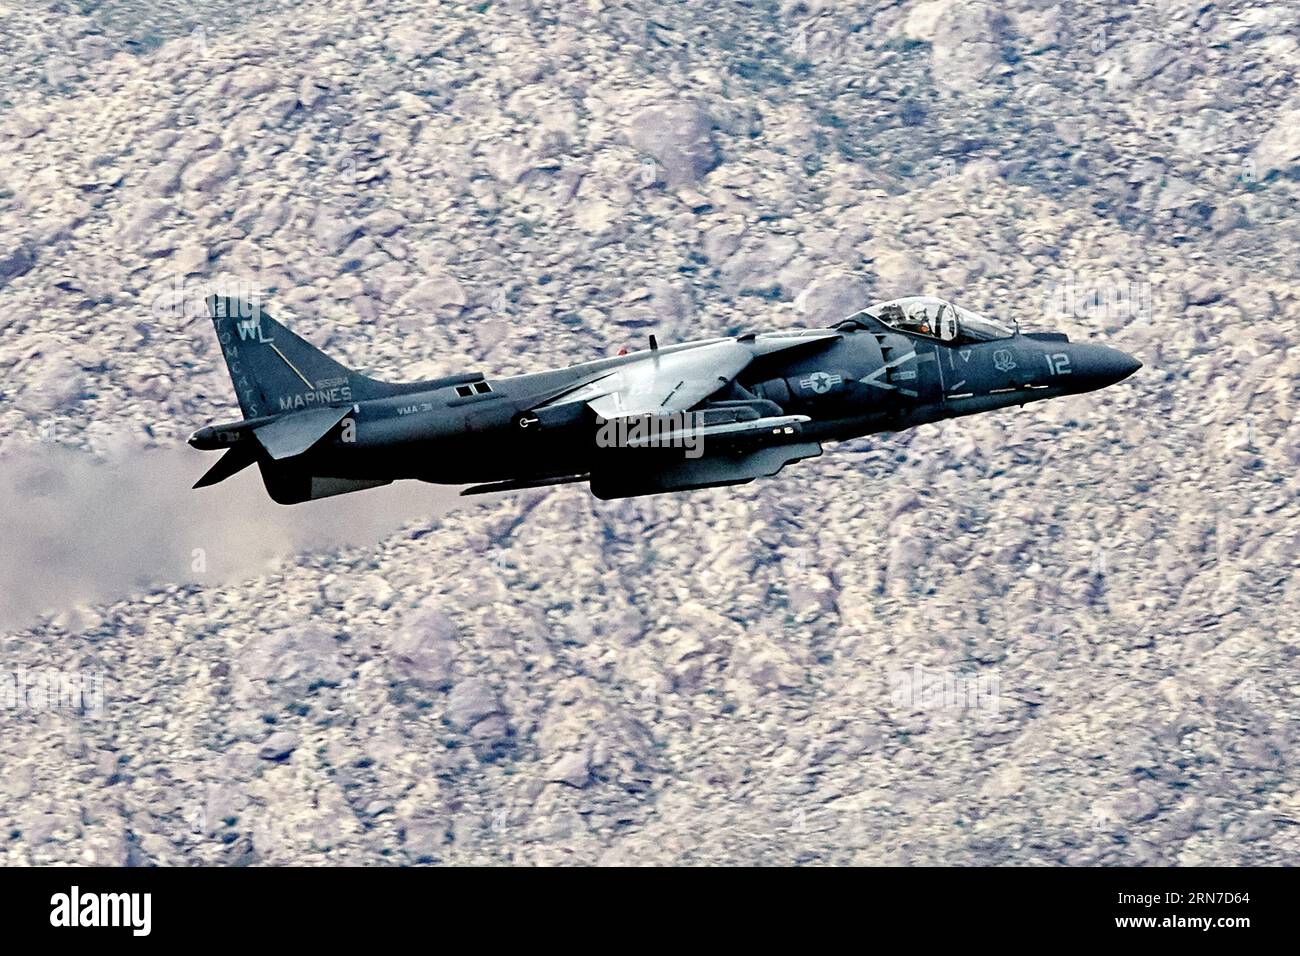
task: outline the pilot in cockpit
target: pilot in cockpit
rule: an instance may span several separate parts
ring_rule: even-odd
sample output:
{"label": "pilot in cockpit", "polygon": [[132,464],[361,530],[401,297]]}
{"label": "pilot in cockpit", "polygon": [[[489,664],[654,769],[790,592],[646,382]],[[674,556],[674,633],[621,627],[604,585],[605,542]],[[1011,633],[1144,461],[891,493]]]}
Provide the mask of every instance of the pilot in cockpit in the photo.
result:
{"label": "pilot in cockpit", "polygon": [[959,343],[987,341],[1010,337],[1016,333],[1014,329],[996,321],[953,305],[940,298],[931,296],[910,296],[868,307],[863,312],[898,330],[937,338],[946,343]]}
{"label": "pilot in cockpit", "polygon": [[903,308],[899,305],[890,303],[879,307],[878,319],[886,324],[896,327],[902,327],[906,321],[906,317]]}
{"label": "pilot in cockpit", "polygon": [[878,318],[885,323],[899,329],[927,335],[933,334],[928,312],[924,307],[907,309],[901,304],[889,303],[880,307]]}

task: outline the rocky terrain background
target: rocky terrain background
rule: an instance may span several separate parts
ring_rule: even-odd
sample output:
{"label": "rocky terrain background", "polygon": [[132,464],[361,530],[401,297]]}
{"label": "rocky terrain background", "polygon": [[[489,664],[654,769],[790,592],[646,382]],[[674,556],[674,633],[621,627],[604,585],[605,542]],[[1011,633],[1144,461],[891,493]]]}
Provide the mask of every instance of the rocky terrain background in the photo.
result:
{"label": "rocky terrain background", "polygon": [[[129,864],[538,863],[1296,864],[1300,859],[1296,650],[1300,645],[1297,198],[1300,193],[1300,9],[1287,3],[905,2],[245,2],[83,2],[0,5],[0,472],[5,473],[0,600],[24,612],[0,641],[0,670],[103,674],[103,713],[15,705],[0,711],[0,862]],[[837,320],[870,300],[927,291],[1011,321],[1111,343],[1143,359],[1143,371],[1105,392],[849,443],[744,488],[603,503],[576,486],[467,502],[354,496],[392,519],[357,539],[293,540],[213,578],[202,561],[266,531],[259,508],[177,491],[211,463],[181,443],[198,426],[238,415],[210,325],[187,308],[206,283],[250,278],[272,312],[344,362],[396,380],[477,369],[513,374],[608,354],[655,331],[662,341]],[[997,688],[996,708],[899,700],[897,677],[920,668]],[[53,588],[63,564],[133,571],[89,602]],[[119,464],[152,453],[174,464],[141,474]],[[216,507],[221,519],[193,530],[186,511]],[[72,481],[56,452],[102,480]]]}

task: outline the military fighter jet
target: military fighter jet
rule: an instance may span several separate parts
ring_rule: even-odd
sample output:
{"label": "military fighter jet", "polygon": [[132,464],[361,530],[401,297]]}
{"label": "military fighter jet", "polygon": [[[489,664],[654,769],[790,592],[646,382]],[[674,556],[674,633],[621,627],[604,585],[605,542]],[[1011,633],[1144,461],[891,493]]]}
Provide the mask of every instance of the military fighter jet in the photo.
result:
{"label": "military fighter jet", "polygon": [[244,419],[199,429],[188,441],[194,448],[226,452],[194,487],[213,485],[256,462],[273,501],[291,504],[411,479],[469,487],[466,495],[585,481],[602,500],[744,483],[821,453],[821,444],[1102,388],[1130,376],[1142,363],[1122,352],[1096,343],[1071,342],[1062,332],[1025,333],[932,296],[913,296],[873,305],[828,328],[753,333],[661,346],[650,336],[648,349],[550,371],[495,379],[476,372],[405,384],[384,383],[340,365],[272,319],[257,305],[215,294],[206,299]]}

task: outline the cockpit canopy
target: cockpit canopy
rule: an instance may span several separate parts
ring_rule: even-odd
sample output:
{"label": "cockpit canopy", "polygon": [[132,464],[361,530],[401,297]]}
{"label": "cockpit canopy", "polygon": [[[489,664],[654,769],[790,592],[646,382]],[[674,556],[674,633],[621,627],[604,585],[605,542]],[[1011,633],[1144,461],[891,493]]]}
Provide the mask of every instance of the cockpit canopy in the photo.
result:
{"label": "cockpit canopy", "polygon": [[934,337],[946,342],[981,342],[1007,338],[1015,334],[1014,329],[933,296],[910,296],[872,305],[862,311],[866,314],[900,331]]}

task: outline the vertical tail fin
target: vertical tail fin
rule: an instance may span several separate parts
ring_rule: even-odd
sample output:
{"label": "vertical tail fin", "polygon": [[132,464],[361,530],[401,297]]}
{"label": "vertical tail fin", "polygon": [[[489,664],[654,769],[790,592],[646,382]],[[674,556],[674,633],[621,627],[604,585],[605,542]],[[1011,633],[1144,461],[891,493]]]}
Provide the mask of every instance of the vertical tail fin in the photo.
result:
{"label": "vertical tail fin", "polygon": [[244,418],[253,418],[324,406],[341,406],[369,397],[384,386],[339,364],[267,315],[259,305],[212,294],[207,303]]}

